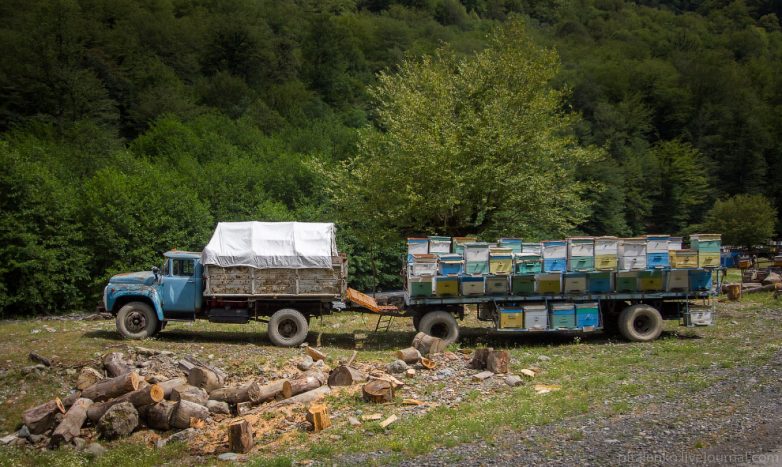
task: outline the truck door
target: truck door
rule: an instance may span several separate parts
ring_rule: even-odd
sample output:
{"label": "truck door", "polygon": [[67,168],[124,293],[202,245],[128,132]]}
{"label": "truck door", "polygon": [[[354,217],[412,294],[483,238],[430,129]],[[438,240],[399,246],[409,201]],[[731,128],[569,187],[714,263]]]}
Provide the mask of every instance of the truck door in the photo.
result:
{"label": "truck door", "polygon": [[[195,314],[196,296],[200,291],[196,284],[195,269],[195,260],[184,258],[171,258],[172,265],[169,269],[169,274],[163,278],[163,307],[167,318],[182,317],[187,313]],[[166,312],[172,312],[177,316],[173,316]]]}

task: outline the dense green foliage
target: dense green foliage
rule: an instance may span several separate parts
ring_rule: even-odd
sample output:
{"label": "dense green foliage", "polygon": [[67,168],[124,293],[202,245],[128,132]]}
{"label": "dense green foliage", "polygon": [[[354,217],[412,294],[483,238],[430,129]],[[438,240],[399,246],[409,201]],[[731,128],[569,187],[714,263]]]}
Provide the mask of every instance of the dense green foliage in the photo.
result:
{"label": "dense green foliage", "polygon": [[774,220],[777,214],[776,210],[763,195],[755,195],[741,194],[722,200],[718,200],[707,214],[703,228],[711,232],[722,232],[723,240],[730,244],[750,248],[764,245],[767,240],[774,232]]}
{"label": "dense green foliage", "polygon": [[[0,3],[0,163],[0,313],[51,312],[92,304],[107,276],[120,270],[149,269],[167,248],[201,249],[217,220],[333,220],[339,223],[341,248],[350,254],[352,282],[360,288],[397,285],[402,237],[409,232],[548,235],[573,233],[631,235],[646,232],[682,232],[702,221],[715,200],[742,193],[763,194],[782,214],[782,184],[773,182],[782,168],[782,35],[779,4],[765,0],[707,2],[598,0],[539,2],[528,0],[332,0],[328,1],[214,0],[11,0]],[[321,175],[347,163],[346,185],[356,189],[353,205],[371,194],[375,200],[358,210]],[[527,26],[510,36],[488,34],[515,15]],[[543,138],[521,151],[519,144],[538,128]],[[542,169],[554,170],[557,184],[535,174]],[[422,99],[414,105],[402,102],[406,92]],[[528,77],[523,63],[540,64]],[[535,181],[531,193],[515,186]],[[431,129],[446,124],[438,141]],[[413,164],[397,171],[403,157]]]}

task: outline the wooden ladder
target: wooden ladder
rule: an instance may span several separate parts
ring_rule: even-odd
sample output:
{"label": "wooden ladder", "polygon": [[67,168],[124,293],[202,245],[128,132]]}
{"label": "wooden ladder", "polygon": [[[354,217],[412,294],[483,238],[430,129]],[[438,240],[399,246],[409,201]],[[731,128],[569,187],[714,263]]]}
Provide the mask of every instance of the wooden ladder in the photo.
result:
{"label": "wooden ladder", "polygon": [[381,330],[384,332],[388,332],[393,321],[394,317],[393,315],[379,315],[377,323],[374,332],[378,332]]}

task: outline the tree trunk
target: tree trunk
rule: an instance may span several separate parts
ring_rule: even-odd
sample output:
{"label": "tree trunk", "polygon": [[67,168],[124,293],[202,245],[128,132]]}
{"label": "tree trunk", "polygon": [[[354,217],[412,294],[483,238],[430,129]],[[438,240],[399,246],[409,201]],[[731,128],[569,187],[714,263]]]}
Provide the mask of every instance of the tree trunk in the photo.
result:
{"label": "tree trunk", "polygon": [[109,377],[116,377],[131,372],[132,368],[126,364],[122,353],[113,352],[103,356],[103,364]]}
{"label": "tree trunk", "polygon": [[328,427],[331,426],[331,423],[326,404],[313,404],[307,409],[306,419],[312,426],[314,432],[319,432]]}
{"label": "tree trunk", "polygon": [[313,370],[306,372],[300,377],[290,381],[291,395],[295,395],[315,389],[321,386],[328,381],[321,371],[311,371]]}
{"label": "tree trunk", "polygon": [[332,387],[339,386],[350,386],[356,383],[366,381],[367,378],[365,374],[356,369],[342,364],[331,371],[328,378],[328,385]]}
{"label": "tree trunk", "polygon": [[368,402],[380,403],[385,402],[389,402],[393,400],[394,394],[393,386],[390,382],[382,380],[373,380],[363,386],[362,391],[364,400]]}
{"label": "tree trunk", "polygon": [[412,342],[412,346],[418,350],[422,356],[426,356],[436,354],[441,352],[446,348],[446,344],[442,339],[428,335],[422,332],[417,333]]}
{"label": "tree trunk", "polygon": [[146,425],[150,428],[158,430],[166,431],[170,429],[170,419],[177,404],[176,402],[164,400],[150,407],[146,414]]}
{"label": "tree trunk", "polygon": [[62,402],[63,406],[66,410],[70,408],[73,404],[77,400],[81,397],[81,391],[77,390],[62,399]]}
{"label": "tree trunk", "polygon": [[81,370],[76,383],[76,388],[79,390],[83,390],[95,384],[103,379],[103,375],[95,369],[89,367],[85,367],[81,369]]}
{"label": "tree trunk", "polygon": [[139,384],[141,380],[137,373],[135,371],[111,378],[102,380],[87,388],[82,391],[82,397],[97,402],[104,401],[138,389]]}
{"label": "tree trunk", "polygon": [[398,350],[396,353],[397,358],[403,361],[408,364],[413,364],[418,362],[421,357],[421,353],[414,347],[410,347],[404,349]]}
{"label": "tree trunk", "polygon": [[62,421],[53,432],[51,441],[53,445],[57,446],[64,442],[68,443],[74,438],[79,436],[81,428],[87,417],[87,411],[94,401],[86,398],[81,398],[77,400],[65,414]]}
{"label": "tree trunk", "polygon": [[494,349],[488,348],[479,348],[474,351],[473,358],[470,363],[470,368],[475,369],[481,370],[487,368],[487,361],[489,353]]}
{"label": "tree trunk", "polygon": [[102,439],[110,440],[126,436],[132,433],[139,425],[139,414],[137,408],[128,402],[123,402],[119,404],[116,404],[109,408],[96,425],[96,430]]}
{"label": "tree trunk", "polygon": [[59,398],[54,399],[38,406],[26,410],[22,415],[22,420],[29,430],[31,434],[42,434],[50,429],[55,423],[57,413],[66,413],[65,407]]}
{"label": "tree trunk", "polygon": [[122,402],[130,402],[134,407],[139,408],[148,405],[155,404],[163,400],[164,396],[163,390],[157,383],[132,392],[127,393],[114,399],[93,405],[88,409],[87,413],[90,420],[95,423],[113,406]]}
{"label": "tree trunk", "polygon": [[164,399],[170,399],[171,397],[172,390],[180,386],[187,384],[187,379],[183,377],[177,377],[158,383],[164,391]]}
{"label": "tree trunk", "polygon": [[185,429],[191,427],[191,419],[201,420],[205,420],[209,417],[209,412],[207,408],[196,403],[185,400],[180,400],[174,409],[169,422],[172,427],[180,429]]}
{"label": "tree trunk", "polygon": [[187,380],[188,384],[205,390],[210,392],[221,387],[222,384],[218,376],[210,369],[200,367],[196,367],[189,372]]}
{"label": "tree trunk", "polygon": [[329,385],[323,385],[313,390],[296,395],[279,402],[278,404],[284,405],[291,404],[300,403],[305,404],[319,399],[327,394],[331,392]]}
{"label": "tree trunk", "polygon": [[503,350],[499,351],[490,351],[487,358],[487,362],[486,368],[494,373],[507,373],[509,364],[510,357],[508,351]]}
{"label": "tree trunk", "polygon": [[219,401],[223,401],[232,404],[237,404],[243,402],[259,400],[261,387],[257,380],[243,386],[227,387],[216,389],[209,392],[209,399]]}
{"label": "tree trunk", "polygon": [[201,405],[205,405],[209,397],[207,393],[203,389],[188,385],[182,385],[173,389],[171,393],[171,400],[175,401],[186,400]]}
{"label": "tree trunk", "polygon": [[230,448],[232,452],[241,453],[246,453],[250,451],[254,444],[253,433],[251,426],[246,420],[240,419],[231,423],[228,428],[229,434]]}

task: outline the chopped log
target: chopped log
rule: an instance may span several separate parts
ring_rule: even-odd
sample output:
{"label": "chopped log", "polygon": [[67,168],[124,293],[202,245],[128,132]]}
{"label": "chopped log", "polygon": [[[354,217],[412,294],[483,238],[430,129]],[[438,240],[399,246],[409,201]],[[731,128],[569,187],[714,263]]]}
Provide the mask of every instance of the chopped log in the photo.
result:
{"label": "chopped log", "polygon": [[171,391],[171,400],[175,401],[186,400],[201,405],[205,405],[209,397],[207,392],[200,388],[188,385],[182,385],[175,388]]}
{"label": "chopped log", "polygon": [[125,362],[123,353],[113,352],[104,356],[102,361],[109,377],[116,377],[131,372],[132,368]]}
{"label": "chopped log", "polygon": [[355,360],[358,354],[359,353],[355,350],[354,350],[345,365],[346,366],[350,367]]}
{"label": "chopped log", "polygon": [[139,424],[139,415],[137,409],[129,402],[124,402],[116,404],[109,408],[96,425],[96,429],[102,438],[110,440],[129,435]]}
{"label": "chopped log", "polygon": [[322,372],[312,371],[308,371],[298,378],[290,381],[291,395],[295,395],[315,389],[321,386],[328,381]]}
{"label": "chopped log", "polygon": [[420,362],[421,365],[425,368],[429,370],[433,370],[436,366],[436,362],[432,360],[425,357],[421,357]]}
{"label": "chopped log", "polygon": [[507,373],[509,364],[510,357],[508,351],[504,350],[498,351],[490,351],[486,361],[487,365],[486,368],[494,373]]}
{"label": "chopped log", "polygon": [[204,368],[209,370],[216,374],[222,386],[228,375],[222,370],[216,367],[207,364],[191,356],[186,356],[184,360],[180,360],[178,363],[180,367],[188,374],[193,368],[198,367]]}
{"label": "chopped log", "polygon": [[278,380],[263,386],[261,386],[259,395],[256,400],[250,400],[255,404],[270,401],[274,399],[280,399],[278,398],[287,399],[293,395],[292,388],[290,381],[286,379]]}
{"label": "chopped log", "polygon": [[180,429],[185,429],[191,427],[191,419],[202,420],[206,420],[209,415],[209,411],[205,406],[186,400],[180,400],[174,409],[169,422],[172,427]]}
{"label": "chopped log", "polygon": [[49,359],[42,356],[41,355],[34,352],[30,352],[28,355],[29,359],[34,362],[42,364],[47,367],[51,367],[51,362]]}
{"label": "chopped log", "polygon": [[312,357],[314,361],[324,360],[328,357],[327,356],[326,354],[312,347],[308,346],[306,348],[306,353]]}
{"label": "chopped log", "polygon": [[326,428],[330,427],[331,423],[326,404],[313,404],[307,409],[306,419],[312,426],[314,432],[319,432]]}
{"label": "chopped log", "polygon": [[346,365],[340,365],[331,371],[328,378],[328,385],[332,387],[339,386],[350,386],[356,383],[366,381],[367,378],[365,374],[356,369]]}
{"label": "chopped log", "polygon": [[56,414],[66,412],[64,405],[58,397],[45,403],[27,410],[22,415],[22,421],[27,427],[31,434],[40,435],[52,428],[56,421]]}
{"label": "chopped log", "polygon": [[209,392],[209,400],[222,401],[232,404],[237,404],[243,402],[259,400],[261,395],[261,387],[257,380],[243,386],[219,388]]}
{"label": "chopped log", "polygon": [[166,399],[170,399],[172,391],[176,388],[183,385],[187,385],[187,379],[183,377],[177,377],[158,383],[164,391],[164,396]]}
{"label": "chopped log", "polygon": [[252,409],[253,404],[249,401],[245,402],[241,402],[236,405],[237,409],[237,415],[239,415],[240,416],[250,412]]}
{"label": "chopped log", "polygon": [[209,399],[207,402],[206,406],[210,413],[215,414],[221,414],[230,415],[231,411],[230,412],[230,407],[228,403],[223,401],[213,400]]}
{"label": "chopped log", "polygon": [[195,367],[189,373],[187,379],[188,384],[200,388],[204,389],[208,392],[222,387],[222,384],[218,376],[212,370],[201,367]]}
{"label": "chopped log", "polygon": [[293,396],[284,400],[278,402],[275,404],[284,405],[299,403],[303,404],[312,402],[317,400],[323,397],[331,392],[331,388],[327,385],[323,385],[313,390]]}
{"label": "chopped log", "polygon": [[100,372],[90,367],[85,367],[81,369],[81,370],[77,379],[76,386],[77,390],[84,390],[89,387],[102,380],[103,376]]}
{"label": "chopped log", "polygon": [[78,400],[81,396],[81,391],[78,391],[78,390],[71,393],[67,396],[62,399],[62,402],[63,406],[66,410],[71,407],[76,400]]}
{"label": "chopped log", "polygon": [[778,290],[782,289],[781,284],[777,283],[766,285],[749,289],[744,289],[741,294],[749,294],[761,292],[766,292]]}
{"label": "chopped log", "polygon": [[183,359],[177,362],[177,364],[178,368],[184,372],[185,374],[189,374],[190,371],[197,366],[193,363],[187,360]]}
{"label": "chopped log", "polygon": [[111,400],[94,404],[88,409],[87,413],[89,418],[93,423],[97,423],[108,410],[115,405],[125,402],[129,402],[136,408],[161,402],[164,398],[164,393],[160,385],[154,384],[123,395]]}
{"label": "chopped log", "polygon": [[378,380],[383,380],[391,383],[394,389],[404,386],[405,384],[404,382],[391,375],[377,371],[373,371],[370,376],[369,379],[373,380],[377,379]]}
{"label": "chopped log", "polygon": [[422,332],[417,333],[412,342],[412,347],[416,348],[420,353],[423,356],[433,355],[444,351],[446,347],[446,343],[442,339],[428,335]]}
{"label": "chopped log", "polygon": [[378,380],[373,380],[363,386],[362,389],[363,399],[368,402],[380,403],[393,401],[394,393],[393,385],[388,381],[377,379]]}
{"label": "chopped log", "polygon": [[81,428],[87,417],[87,411],[94,401],[86,398],[80,398],[68,409],[59,425],[55,429],[52,435],[51,441],[54,446],[57,446],[64,442],[69,443],[74,438],[79,436]]}
{"label": "chopped log", "polygon": [[158,430],[166,431],[170,429],[170,420],[173,412],[177,404],[176,402],[164,400],[150,407],[146,414],[146,425],[150,428]]}
{"label": "chopped log", "polygon": [[415,376],[416,374],[416,370],[411,368],[407,370],[406,369],[405,375],[406,377],[411,378]]}
{"label": "chopped log", "polygon": [[421,354],[417,348],[413,347],[403,349],[396,351],[396,357],[401,360],[408,364],[413,364],[418,362],[421,358]]}
{"label": "chopped log", "polygon": [[250,451],[254,444],[252,427],[245,419],[240,419],[232,422],[228,427],[230,448],[232,452],[241,453],[246,453]]}
{"label": "chopped log", "polygon": [[487,364],[488,354],[494,349],[488,348],[479,348],[474,351],[473,358],[470,363],[470,368],[481,370],[486,368]]}
{"label": "chopped log", "polygon": [[104,401],[138,389],[141,379],[136,371],[132,371],[115,377],[102,380],[87,388],[82,391],[82,397],[97,402]]}
{"label": "chopped log", "polygon": [[494,374],[494,373],[490,371],[483,371],[472,376],[473,379],[477,381],[482,381],[495,375]]}
{"label": "chopped log", "polygon": [[381,428],[385,428],[387,427],[391,424],[395,422],[398,418],[397,416],[392,414],[391,416],[390,416],[382,422],[381,421],[380,426]]}

